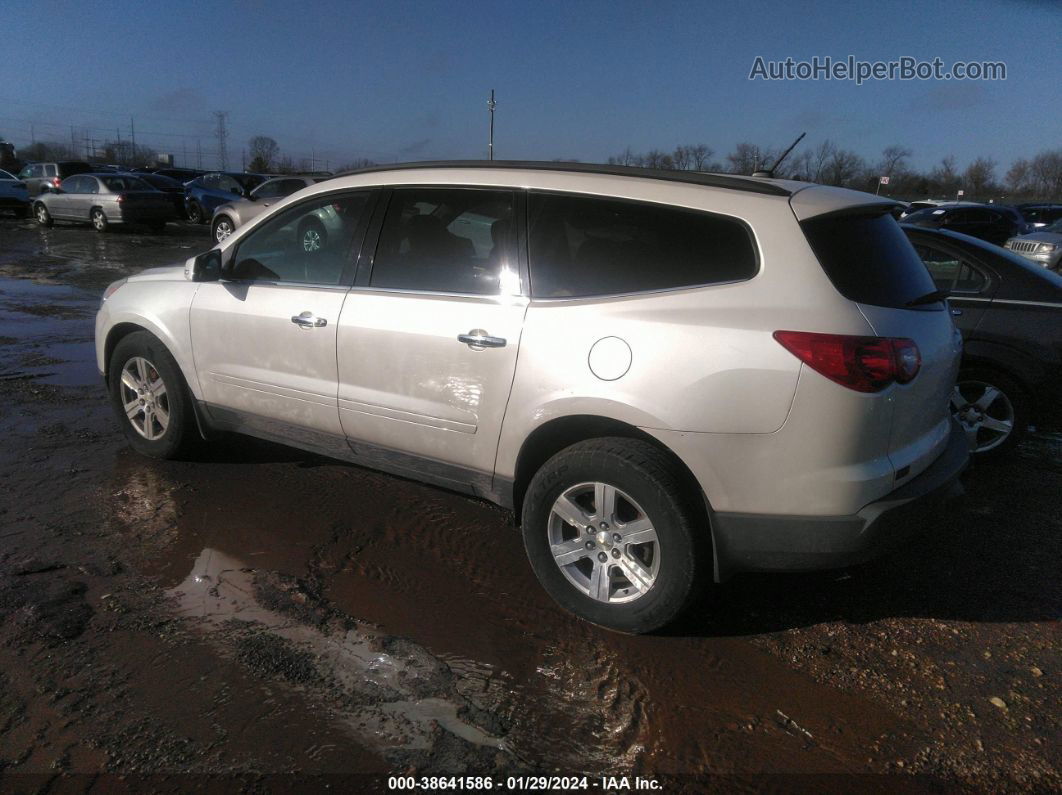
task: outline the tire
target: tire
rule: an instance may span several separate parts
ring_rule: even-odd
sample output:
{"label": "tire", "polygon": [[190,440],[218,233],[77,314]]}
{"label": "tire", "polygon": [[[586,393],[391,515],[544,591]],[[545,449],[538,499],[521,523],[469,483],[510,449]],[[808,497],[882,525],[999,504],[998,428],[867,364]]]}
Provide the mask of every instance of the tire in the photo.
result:
{"label": "tire", "polygon": [[[172,459],[185,457],[197,444],[199,439],[192,399],[178,365],[164,345],[152,334],[142,331],[132,333],[120,340],[112,354],[108,370],[108,389],[112,406],[129,443],[138,453],[155,458]],[[162,392],[156,385],[161,380]],[[153,391],[145,388],[153,384]],[[127,405],[134,414],[127,413]],[[142,395],[137,387],[145,389]],[[128,377],[122,379],[128,369]]]}
{"label": "tire", "polygon": [[[1028,392],[1008,374],[989,368],[970,368],[960,372],[952,400],[953,415],[966,432],[971,445],[971,454],[982,460],[1005,456],[1011,452],[1026,434],[1030,418]],[[1010,430],[1006,432],[998,423],[1006,424],[1009,420]]]}
{"label": "tire", "polygon": [[193,224],[202,224],[206,222],[206,218],[203,209],[199,203],[195,201],[190,201],[187,206],[187,217],[189,222]]}
{"label": "tire", "polygon": [[34,207],[34,212],[37,222],[40,226],[48,228],[53,226],[54,222],[46,206],[42,203],[38,202]]}
{"label": "tire", "polygon": [[100,208],[94,208],[90,213],[90,221],[95,231],[102,233],[108,230],[109,225],[105,212]]}
{"label": "tire", "polygon": [[298,230],[298,243],[303,252],[307,254],[316,254],[321,252],[327,244],[328,236],[327,231],[322,223],[318,219],[310,218],[301,223]]}
{"label": "tire", "polygon": [[235,231],[235,225],[230,217],[226,215],[220,215],[213,221],[212,234],[215,243],[220,243]]}
{"label": "tire", "polygon": [[[574,444],[549,459],[532,478],[523,502],[522,519],[523,541],[533,569],[541,585],[558,604],[578,616],[606,628],[627,633],[644,633],[658,630],[677,619],[695,597],[711,566],[708,530],[698,520],[697,497],[686,487],[678,468],[664,452],[647,442],[624,438],[602,438]],[[608,500],[608,488],[614,489],[613,511],[598,509],[600,499]],[[555,561],[554,550],[561,550],[567,562]],[[648,543],[629,542],[625,539],[653,537]],[[570,523],[561,518],[562,513],[576,518]]]}

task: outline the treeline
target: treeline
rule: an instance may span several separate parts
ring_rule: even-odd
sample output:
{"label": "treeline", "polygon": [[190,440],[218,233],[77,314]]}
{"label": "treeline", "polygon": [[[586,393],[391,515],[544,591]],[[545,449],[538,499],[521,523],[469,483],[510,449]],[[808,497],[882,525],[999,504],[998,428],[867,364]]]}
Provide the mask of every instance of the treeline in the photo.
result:
{"label": "treeline", "polygon": [[[879,177],[888,177],[889,183],[880,187],[880,194],[909,200],[921,198],[955,198],[960,189],[964,200],[978,201],[1015,202],[1027,200],[1062,200],[1062,148],[1043,151],[1028,159],[1018,159],[1003,173],[997,161],[989,157],[979,157],[960,168],[955,157],[947,156],[929,170],[917,170],[910,165],[911,149],[898,145],[886,147],[878,158],[871,160],[828,139],[815,146],[799,145],[776,170],[775,176],[874,192],[878,187]],[[751,175],[754,171],[770,167],[784,150],[743,142],[722,158],[714,158],[715,150],[704,144],[682,145],[669,152],[658,150],[641,153],[632,152],[629,147],[623,152],[608,158],[608,164],[665,169],[706,171]]]}

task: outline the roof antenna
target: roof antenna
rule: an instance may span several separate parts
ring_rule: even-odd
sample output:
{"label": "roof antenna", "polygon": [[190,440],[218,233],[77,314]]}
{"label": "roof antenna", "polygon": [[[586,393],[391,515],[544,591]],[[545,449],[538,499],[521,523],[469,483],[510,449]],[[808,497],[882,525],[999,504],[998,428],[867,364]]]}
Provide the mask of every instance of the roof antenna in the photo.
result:
{"label": "roof antenna", "polygon": [[754,171],[752,175],[754,177],[773,178],[775,171],[779,165],[790,153],[802,139],[807,135],[804,131],[778,158],[769,169],[762,169]]}

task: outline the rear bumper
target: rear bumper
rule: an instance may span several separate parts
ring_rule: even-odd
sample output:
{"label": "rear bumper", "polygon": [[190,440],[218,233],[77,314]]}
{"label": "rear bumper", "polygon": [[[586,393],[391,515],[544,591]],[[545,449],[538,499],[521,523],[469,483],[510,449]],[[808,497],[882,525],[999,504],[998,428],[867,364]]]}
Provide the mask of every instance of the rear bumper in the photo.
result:
{"label": "rear bumper", "polygon": [[916,477],[880,500],[870,503],[854,515],[818,517],[730,513],[717,513],[711,518],[718,579],[740,571],[806,571],[844,567],[867,561],[914,532],[927,527],[929,515],[950,496],[962,493],[957,480],[969,461],[968,442],[954,419],[946,448],[932,465]]}

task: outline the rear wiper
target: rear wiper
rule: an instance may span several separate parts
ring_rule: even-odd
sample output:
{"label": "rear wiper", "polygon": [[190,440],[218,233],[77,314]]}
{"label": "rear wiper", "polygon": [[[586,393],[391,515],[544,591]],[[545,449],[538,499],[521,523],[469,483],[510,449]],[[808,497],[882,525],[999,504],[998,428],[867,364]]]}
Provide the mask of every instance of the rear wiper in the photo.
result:
{"label": "rear wiper", "polygon": [[941,290],[934,290],[934,291],[918,297],[906,302],[905,306],[910,307],[924,305],[944,301],[949,297],[949,293]]}

